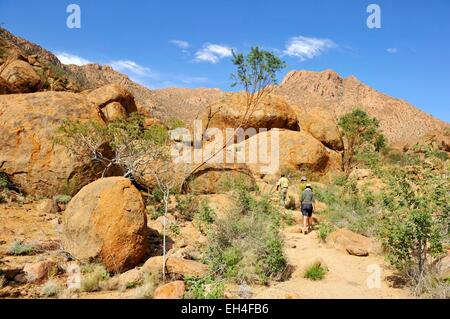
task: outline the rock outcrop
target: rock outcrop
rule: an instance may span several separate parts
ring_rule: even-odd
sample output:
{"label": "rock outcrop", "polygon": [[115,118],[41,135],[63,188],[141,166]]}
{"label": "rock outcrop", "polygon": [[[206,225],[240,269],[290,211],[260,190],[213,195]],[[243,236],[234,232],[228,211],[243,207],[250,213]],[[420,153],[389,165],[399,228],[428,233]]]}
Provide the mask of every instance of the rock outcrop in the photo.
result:
{"label": "rock outcrop", "polygon": [[[297,117],[294,111],[288,103],[282,98],[271,95],[264,97],[245,125],[243,125],[243,129],[252,128],[257,130],[261,128],[271,129],[272,128],[282,128],[299,131],[299,127]],[[234,94],[215,103],[208,107],[200,117],[204,128],[216,128],[220,129],[233,128],[237,128],[244,117],[246,110],[246,99],[244,94]]]}
{"label": "rock outcrop", "polygon": [[306,131],[329,148],[336,151],[342,151],[344,148],[343,140],[338,127],[334,118],[330,112],[323,108],[316,107],[311,109],[307,108],[303,110],[298,107],[293,106],[297,113],[301,129]]}
{"label": "rock outcrop", "polygon": [[111,177],[98,180],[84,187],[70,202],[63,216],[63,243],[64,249],[77,259],[85,261],[90,260],[97,260],[101,262],[112,272],[121,272],[136,266],[142,259],[147,247],[147,223],[144,203],[141,195],[128,179],[120,177]]}
{"label": "rock outcrop", "polygon": [[136,112],[137,110],[133,95],[127,90],[123,87],[117,84],[109,84],[111,85],[106,85],[94,90],[87,95],[87,98],[90,103],[97,106],[102,109],[109,106],[108,105],[112,103],[117,102],[123,107],[125,112],[128,113]]}
{"label": "rock outcrop", "polygon": [[83,95],[65,92],[40,92],[27,94],[0,95],[0,170],[8,175],[11,181],[27,194],[50,197],[61,192],[67,183],[75,183],[79,185],[84,185],[96,178],[96,172],[100,169],[94,167],[89,161],[81,162],[68,154],[67,150],[62,146],[53,144],[53,137],[56,129],[66,120],[80,120],[95,119],[101,121],[97,108],[89,103]]}
{"label": "rock outcrop", "polygon": [[[50,197],[63,191],[66,186],[70,184],[76,190],[99,177],[104,167],[99,162],[93,163],[89,159],[81,160],[73,156],[62,146],[54,143],[54,136],[57,128],[66,120],[77,120],[81,121],[94,120],[100,123],[123,116],[128,116],[128,112],[137,111],[132,95],[124,89],[118,86],[109,86],[97,90],[88,95],[66,92],[40,92],[36,93],[0,95],[0,159],[0,172],[6,173],[14,184],[27,194]],[[115,112],[119,108],[120,115]]]}
{"label": "rock outcrop", "polygon": [[3,64],[0,70],[0,77],[1,77],[12,86],[14,86],[18,91],[23,93],[36,92],[40,87],[41,83],[41,79],[32,66],[26,62],[21,60],[15,60],[13,61],[8,61]]}
{"label": "rock outcrop", "polygon": [[156,289],[153,296],[154,299],[182,299],[185,291],[185,285],[184,281],[179,280],[162,285],[157,288]]}
{"label": "rock outcrop", "polygon": [[431,131],[449,127],[448,123],[441,121],[422,111],[403,100],[391,97],[375,90],[352,76],[344,78],[332,70],[325,70],[321,72],[303,71],[290,71],[285,77],[280,85],[275,88],[274,94],[284,97],[288,102],[303,109],[318,107],[326,109],[337,118],[357,107],[361,108],[371,116],[377,118],[380,122],[380,128],[386,136],[390,145],[401,147],[407,143],[412,144]]}
{"label": "rock outcrop", "polygon": [[[325,174],[328,172],[328,168],[337,169],[340,163],[331,163],[339,160],[339,156],[329,156],[335,152],[328,149],[315,138],[305,131],[296,132],[298,131],[279,130],[278,145],[273,149],[272,143],[277,141],[272,139],[272,135],[274,131],[260,133],[248,139],[237,146],[240,152],[245,154],[247,165],[255,176],[274,175],[279,175],[281,171],[288,170],[299,171],[305,174],[315,172],[313,173]],[[260,152],[258,145],[262,141],[268,144],[267,152],[257,153]],[[274,170],[269,169],[267,174],[263,172],[273,165]],[[255,164],[255,158],[251,159],[252,156],[257,156]],[[280,160],[277,167],[277,159]],[[278,149],[279,154],[275,154]]]}
{"label": "rock outcrop", "polygon": [[347,229],[338,229],[330,234],[327,238],[327,245],[340,250],[347,251],[349,254],[359,256],[366,256],[370,253],[379,253],[381,249],[379,245],[372,239],[359,234],[353,232]]}

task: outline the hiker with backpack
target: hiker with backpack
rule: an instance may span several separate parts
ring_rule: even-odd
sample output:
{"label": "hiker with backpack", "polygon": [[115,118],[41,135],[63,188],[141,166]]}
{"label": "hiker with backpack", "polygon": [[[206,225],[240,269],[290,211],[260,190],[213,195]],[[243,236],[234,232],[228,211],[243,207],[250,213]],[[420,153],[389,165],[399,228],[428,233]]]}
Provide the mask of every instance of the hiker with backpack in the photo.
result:
{"label": "hiker with backpack", "polygon": [[305,188],[301,195],[301,210],[303,217],[303,232],[305,235],[310,231],[312,230],[312,215],[314,211],[315,205],[315,200],[311,184],[308,183]]}

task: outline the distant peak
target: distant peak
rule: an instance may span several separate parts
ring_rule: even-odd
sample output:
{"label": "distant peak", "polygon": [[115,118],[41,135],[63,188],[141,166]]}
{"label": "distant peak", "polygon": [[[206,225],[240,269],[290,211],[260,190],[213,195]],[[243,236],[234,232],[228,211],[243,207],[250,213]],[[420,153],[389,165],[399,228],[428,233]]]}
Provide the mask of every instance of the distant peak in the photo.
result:
{"label": "distant peak", "polygon": [[361,82],[358,78],[353,75],[351,75],[347,77],[346,80],[349,81],[354,82],[361,83]]}
{"label": "distant peak", "polygon": [[282,81],[281,85],[285,84],[288,82],[293,81],[297,81],[306,78],[312,78],[330,80],[334,81],[335,80],[341,81],[342,77],[335,71],[331,69],[326,69],[322,71],[299,70],[295,70],[289,71]]}

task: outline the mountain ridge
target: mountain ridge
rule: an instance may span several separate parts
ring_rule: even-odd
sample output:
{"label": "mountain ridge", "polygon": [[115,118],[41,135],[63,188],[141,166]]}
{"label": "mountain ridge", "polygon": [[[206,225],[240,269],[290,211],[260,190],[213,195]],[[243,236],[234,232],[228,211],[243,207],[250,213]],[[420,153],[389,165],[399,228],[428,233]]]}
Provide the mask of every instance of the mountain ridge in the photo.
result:
{"label": "mountain ridge", "polygon": [[[336,119],[340,116],[356,107],[360,107],[370,115],[379,118],[381,128],[385,133],[390,143],[396,146],[414,143],[424,136],[434,131],[439,131],[450,126],[450,124],[427,113],[402,99],[392,97],[374,89],[352,75],[345,78],[329,68],[323,71],[295,70],[289,71],[279,85],[275,86],[274,93],[284,98],[293,105],[303,110],[314,107],[320,107],[328,110]],[[132,81],[128,76],[117,71],[108,65],[88,64],[83,66],[62,64],[53,53],[33,43],[14,35],[5,29],[0,27],[0,54],[0,66],[8,56],[30,60],[30,56],[39,61],[33,67],[42,68],[50,79],[49,90],[63,90],[79,92],[87,90],[92,90],[104,85],[114,83],[121,84],[134,95],[139,111],[147,115],[166,121],[172,119],[181,119],[188,125],[199,113],[216,100],[222,99],[231,93],[215,88],[197,88],[193,89],[175,87],[152,90]]]}

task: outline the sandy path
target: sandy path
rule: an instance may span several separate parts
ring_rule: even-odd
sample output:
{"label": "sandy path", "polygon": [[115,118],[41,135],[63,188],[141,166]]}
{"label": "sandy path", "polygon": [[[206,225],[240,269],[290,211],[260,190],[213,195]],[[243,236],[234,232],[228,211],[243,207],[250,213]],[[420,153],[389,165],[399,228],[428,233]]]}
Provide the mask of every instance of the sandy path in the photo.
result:
{"label": "sandy path", "polygon": [[[372,255],[365,257],[357,257],[327,246],[320,242],[315,231],[307,235],[299,233],[290,233],[285,230],[286,244],[286,252],[289,263],[295,267],[294,272],[289,280],[273,284],[268,288],[261,287],[254,289],[254,298],[372,298],[412,298],[407,289],[392,288],[386,277],[392,275],[392,271],[382,256]],[[305,267],[319,256],[325,263],[329,270],[324,279],[320,281],[312,281],[303,277]],[[367,281],[371,273],[367,271],[370,265],[378,265],[380,270],[381,284],[379,288],[368,289]]]}

